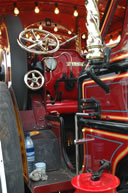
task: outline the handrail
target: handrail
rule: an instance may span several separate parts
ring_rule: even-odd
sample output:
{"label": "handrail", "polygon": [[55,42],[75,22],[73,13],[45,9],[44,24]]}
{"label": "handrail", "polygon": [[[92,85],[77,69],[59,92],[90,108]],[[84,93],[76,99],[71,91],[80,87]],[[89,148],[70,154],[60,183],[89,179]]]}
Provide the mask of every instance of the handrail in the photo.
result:
{"label": "handrail", "polygon": [[78,116],[89,116],[89,113],[76,113],[75,116],[75,138],[74,142],[76,146],[76,175],[80,174],[79,173],[79,144],[84,144],[85,142],[94,140],[95,139],[89,140],[91,139],[79,139],[78,130]]}

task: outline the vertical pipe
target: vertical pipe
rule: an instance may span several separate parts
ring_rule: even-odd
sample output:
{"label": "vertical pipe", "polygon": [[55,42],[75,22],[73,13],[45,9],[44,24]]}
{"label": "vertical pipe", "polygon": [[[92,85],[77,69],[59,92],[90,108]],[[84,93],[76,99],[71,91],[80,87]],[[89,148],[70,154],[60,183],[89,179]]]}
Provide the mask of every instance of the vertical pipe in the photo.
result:
{"label": "vertical pipe", "polygon": [[[79,173],[79,148],[78,150],[79,147],[77,143],[76,145],[76,175],[80,174]],[[77,118],[77,114],[75,114],[75,134],[76,142],[78,139],[78,131]]]}
{"label": "vertical pipe", "polygon": [[76,146],[76,175],[80,174],[79,173],[79,144],[77,142],[79,138],[78,129],[78,116],[89,116],[89,113],[76,113],[75,116],[75,138],[76,144],[75,142]]}

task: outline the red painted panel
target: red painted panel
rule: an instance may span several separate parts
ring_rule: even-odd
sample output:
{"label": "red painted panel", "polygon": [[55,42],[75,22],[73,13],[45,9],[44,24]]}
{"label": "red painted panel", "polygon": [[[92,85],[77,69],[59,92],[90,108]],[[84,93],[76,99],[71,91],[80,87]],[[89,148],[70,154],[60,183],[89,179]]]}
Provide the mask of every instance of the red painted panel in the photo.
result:
{"label": "red painted panel", "polygon": [[112,49],[111,53],[110,62],[114,62],[119,60],[127,58],[128,56],[127,42],[128,38],[127,27],[124,27],[128,25],[128,7],[127,5],[126,10],[125,18],[123,22],[123,27],[121,31],[122,32],[121,35],[121,40],[119,44],[115,47]]}
{"label": "red painted panel", "polygon": [[84,63],[85,59],[80,56],[75,50],[60,50],[53,55],[53,56],[56,60],[57,61],[57,65],[56,69],[52,72],[51,73],[49,72],[46,73],[46,89],[48,93],[50,93],[51,96],[53,100],[57,98],[58,99],[61,92],[62,96],[61,95],[62,100],[66,99],[66,100],[70,99],[73,100],[77,100],[77,83],[75,83],[75,87],[72,91],[68,91],[65,86],[65,81],[61,82],[59,82],[58,95],[57,97],[56,95],[55,86],[56,80],[62,78],[64,73],[66,74],[66,78],[70,78],[70,74],[71,70],[73,73],[73,77],[76,78],[79,76],[82,66],[80,65]]}
{"label": "red painted panel", "polygon": [[46,106],[47,112],[50,113],[57,111],[57,112],[62,114],[65,113],[74,113],[78,111],[78,106],[77,101],[73,101],[71,100],[69,101],[55,102],[55,104],[48,103]]}
{"label": "red painted panel", "polygon": [[29,111],[20,111],[20,115],[22,123],[23,129],[25,131],[30,131],[35,129],[36,127],[36,123],[34,115],[32,110],[27,110]]}
{"label": "red painted panel", "polygon": [[67,182],[56,183],[43,186],[33,186],[32,189],[33,189],[32,193],[45,193],[56,192],[65,191],[73,189],[73,188],[70,181],[65,181]]}
{"label": "red painted panel", "polygon": [[35,95],[31,96],[32,98],[32,105],[33,109],[36,122],[37,127],[35,128],[37,129],[41,129],[45,127],[45,107],[43,103],[42,102],[42,97],[39,95]]}
{"label": "red painted panel", "polygon": [[91,169],[95,171],[99,169],[100,165],[100,160],[106,159],[107,160],[111,162],[112,172],[114,175],[116,167],[121,158],[126,155],[128,150],[127,149],[128,142],[128,138],[126,135],[109,132],[105,131],[97,130],[90,128],[84,128],[83,132],[84,138],[89,139],[94,139],[91,141],[87,141],[85,145],[84,146],[84,170]]}
{"label": "red painted panel", "polygon": [[128,120],[128,109],[127,111],[128,104],[127,95],[128,83],[127,85],[128,79],[128,73],[124,73],[124,74],[109,76],[101,79],[104,83],[108,85],[110,89],[110,93],[106,94],[104,90],[100,87],[93,81],[85,81],[83,84],[83,91],[82,89],[83,94],[83,98],[88,98],[93,97],[97,99],[100,103],[101,107],[101,110],[102,118],[113,119],[117,119]]}

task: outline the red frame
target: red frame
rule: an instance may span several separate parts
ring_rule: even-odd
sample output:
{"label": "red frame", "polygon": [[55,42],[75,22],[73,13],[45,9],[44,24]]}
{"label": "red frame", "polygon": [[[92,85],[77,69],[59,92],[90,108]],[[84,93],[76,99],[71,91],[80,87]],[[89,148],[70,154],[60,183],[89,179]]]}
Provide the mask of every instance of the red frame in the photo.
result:
{"label": "red frame", "polygon": [[[126,72],[121,74],[119,69],[118,73],[111,74],[111,71],[105,75],[98,76],[99,79],[104,83],[109,86],[111,92],[107,93],[97,84],[92,80],[86,78],[84,81],[84,75],[82,80],[81,87],[82,99],[88,99],[93,97],[100,103],[101,107],[101,117],[96,119],[95,117],[91,118],[95,121],[103,123],[104,120],[104,124],[108,122],[112,124],[106,129],[106,127],[102,128],[97,126],[93,127],[88,127],[85,121],[85,125],[82,130],[83,134],[83,138],[87,139],[93,139],[90,141],[87,140],[84,146],[84,151],[83,172],[85,172],[89,169],[95,171],[99,169],[100,165],[100,160],[104,159],[109,161],[111,165],[111,173],[120,177],[120,172],[118,168],[123,168],[123,162],[127,163],[128,147],[127,148],[128,142],[128,136],[126,131],[120,132],[122,131],[121,124],[127,124],[128,118],[128,113],[127,109],[128,101],[127,103],[128,73]],[[122,34],[120,43],[116,47],[111,50],[111,54],[108,66],[113,64],[116,69],[116,65],[120,64],[122,61],[126,62],[128,54],[126,47],[128,38],[127,34],[127,30],[126,26],[128,25],[128,4],[126,10],[124,21]],[[106,25],[110,20],[112,15],[111,11],[115,8],[113,6],[116,1],[111,1],[110,7],[109,11],[107,15],[108,17],[108,21],[106,21]],[[119,131],[113,129],[111,126],[115,122],[118,126],[120,125]],[[108,29],[107,28],[104,23],[101,31],[103,37],[105,33],[104,29]],[[86,116],[84,120],[89,119],[90,123],[91,121],[90,116]],[[88,113],[93,111],[85,110],[84,113]],[[124,172],[125,175],[125,171]]]}
{"label": "red frame", "polygon": [[128,79],[128,73],[121,73],[123,74],[119,74],[105,77],[101,78],[102,81],[109,86],[110,90],[110,93],[106,94],[103,89],[99,86],[93,81],[92,80],[86,81],[82,84],[82,93],[83,99],[86,98],[94,97],[100,102],[101,106],[101,117],[102,119],[111,120],[117,120],[128,121],[128,114],[127,107],[128,103],[127,98],[127,91],[128,87],[127,83]]}
{"label": "red frame", "polygon": [[[49,82],[50,78],[50,72],[46,71],[45,77],[47,81],[45,86],[46,90],[51,96],[51,98],[56,99],[53,105],[51,102],[51,100],[47,94],[44,97],[45,104],[46,105],[42,104],[42,100],[41,96],[37,95],[32,95],[32,100],[33,112],[29,112],[28,116],[24,117],[24,112],[21,112],[21,117],[25,118],[24,124],[25,123],[24,127],[30,128],[28,121],[28,117],[34,115],[35,119],[33,117],[33,125],[36,124],[37,128],[40,129],[43,122],[43,125],[48,124],[43,120],[45,120],[45,115],[53,115],[59,116],[60,114],[64,114],[73,113],[77,112],[77,83],[73,91],[67,91],[65,88],[64,82],[60,82],[59,92],[63,91],[62,101],[59,101],[59,98],[56,98],[55,88],[54,87],[56,80],[62,78],[62,72],[67,74],[68,78],[70,75],[71,65],[70,67],[66,65],[66,61],[71,61],[72,57],[72,61],[80,63],[86,61],[76,51],[72,50],[60,50],[53,55],[57,58],[57,67],[52,73],[52,81]],[[90,169],[97,170],[99,167],[99,160],[104,159],[111,161],[112,173],[116,175],[116,168],[121,159],[127,155],[128,151],[127,147],[128,137],[123,134],[113,133],[109,131],[101,131],[100,129],[88,128],[85,126],[83,129],[83,137],[87,139],[94,138],[94,141],[87,142],[84,146],[84,154],[83,173],[86,169]],[[127,121],[127,111],[125,112],[112,112],[112,106],[109,107],[109,111],[105,111],[105,100],[110,97],[109,103],[113,103],[110,95],[105,95],[104,91],[92,80],[88,80],[83,82],[82,89],[82,98],[90,98],[92,95],[99,100],[99,96],[96,97],[96,91],[98,91],[103,98],[103,101],[101,101],[101,119],[112,120],[120,120]],[[30,184],[30,188],[34,193],[47,192],[68,191],[73,189],[70,180],[64,182],[51,184],[47,184],[43,185],[32,183]],[[117,82],[123,82],[123,85],[119,84],[118,87],[124,91],[118,93],[118,99],[115,94],[114,100],[116,108],[116,102],[119,103],[119,98],[121,97],[126,99],[126,93],[127,87],[126,83],[128,79],[128,73],[123,73],[119,75],[108,76],[101,79],[105,84],[111,84],[111,90],[113,89],[113,85]],[[116,61],[123,58],[127,56],[128,53],[121,48],[125,45],[124,43],[127,39],[125,28],[122,34],[121,42],[116,48],[112,49],[112,53],[111,55],[110,62]],[[107,25],[108,25],[111,18],[117,2],[117,0],[113,0],[110,4],[105,21],[101,29],[102,37],[103,37],[107,29]],[[61,144],[60,131],[58,122],[52,121],[48,123],[53,125],[53,130],[58,138],[60,144]],[[77,78],[78,77],[82,67],[80,66],[73,66],[74,77]],[[124,106],[120,105],[118,107],[120,111],[127,105],[127,101],[125,101]],[[124,26],[128,21],[128,16],[126,13]],[[122,53],[126,53],[122,57]],[[89,89],[93,87],[97,89]],[[108,153],[106,155],[104,152],[108,152]],[[63,53],[69,53],[67,54],[61,54]],[[110,151],[107,151],[109,147]],[[115,109],[113,110],[119,110]]]}

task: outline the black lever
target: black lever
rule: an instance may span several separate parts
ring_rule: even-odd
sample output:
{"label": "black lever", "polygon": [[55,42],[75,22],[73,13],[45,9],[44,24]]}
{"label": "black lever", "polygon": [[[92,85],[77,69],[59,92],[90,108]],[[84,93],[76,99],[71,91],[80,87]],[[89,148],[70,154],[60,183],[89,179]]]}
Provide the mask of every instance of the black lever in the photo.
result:
{"label": "black lever", "polygon": [[92,173],[91,180],[95,181],[99,180],[102,175],[102,174],[105,169],[110,169],[110,162],[106,160],[101,160],[100,163],[101,166],[97,171],[93,172],[92,170]]}
{"label": "black lever", "polygon": [[93,116],[91,117],[96,116],[98,118],[102,117],[101,116],[101,107],[99,101],[93,97],[90,98],[85,99],[81,99],[80,102],[80,108],[83,110],[95,111],[90,113],[89,112],[89,116]]}
{"label": "black lever", "polygon": [[107,85],[102,81],[99,79],[98,78],[92,71],[93,70],[93,66],[91,66],[87,68],[86,71],[86,72],[88,76],[89,77],[97,83],[101,88],[105,90],[106,93],[110,93],[110,88],[107,86],[109,85]]}

